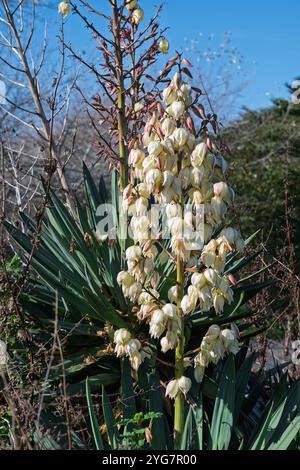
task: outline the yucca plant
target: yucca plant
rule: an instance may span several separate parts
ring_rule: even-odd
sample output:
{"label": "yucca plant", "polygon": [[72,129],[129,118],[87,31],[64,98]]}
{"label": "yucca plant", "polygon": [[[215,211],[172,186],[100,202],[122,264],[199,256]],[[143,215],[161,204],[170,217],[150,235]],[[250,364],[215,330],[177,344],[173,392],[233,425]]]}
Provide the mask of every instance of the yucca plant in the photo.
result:
{"label": "yucca plant", "polygon": [[[187,250],[178,231],[178,219],[183,220],[180,216],[173,215],[174,209],[183,208],[185,202],[181,191],[163,187],[161,170],[150,165],[162,165],[151,152],[163,151],[163,144],[154,140],[148,146],[150,155],[146,157],[140,149],[132,149],[131,161],[142,158],[149,162],[148,171],[141,174],[137,166],[132,169],[132,179],[146,178],[135,187],[132,183],[119,195],[119,178],[116,170],[112,171],[111,202],[102,177],[97,187],[85,165],[83,170],[87,205],[76,204],[77,213],[75,218],[56,195],[43,183],[48,199],[47,217],[43,222],[37,247],[32,252],[32,246],[37,228],[33,220],[24,214],[20,215],[28,230],[28,235],[6,222],[6,228],[30,259],[30,265],[39,277],[30,279],[27,292],[23,292],[20,298],[24,309],[33,320],[36,329],[35,336],[46,342],[55,331],[63,348],[45,372],[46,387],[52,384],[52,389],[46,393],[47,400],[55,399],[55,387],[62,379],[68,383],[68,395],[75,397],[84,391],[87,376],[92,390],[98,390],[100,386],[110,386],[113,395],[118,398],[120,385],[126,404],[121,413],[123,422],[132,428],[136,413],[159,414],[149,425],[149,435],[154,436],[153,428],[159,426],[174,433],[174,440],[167,447],[182,448],[184,440],[186,417],[185,402],[196,383],[200,383],[203,396],[219,399],[211,370],[228,354],[238,352],[242,343],[263,330],[255,328],[247,301],[271,282],[249,284],[249,280],[268,268],[236,280],[239,274],[257,254],[241,255],[237,246],[247,247],[254,236],[243,242],[238,231],[225,225],[225,215],[233,193],[226,183],[202,183],[203,196],[193,175],[187,183],[182,180],[184,188],[191,186],[185,201],[198,206],[199,195],[209,199],[210,215],[203,222],[210,235],[204,234],[204,246]],[[138,212],[150,200],[139,195],[138,188],[144,184],[143,193],[158,198],[160,193],[175,200],[166,206],[171,214],[171,240],[160,235],[150,239],[140,224],[149,223],[147,216]],[[197,144],[192,133],[190,139],[194,154],[187,148],[179,153],[179,162],[174,174],[179,182],[183,155],[199,170],[200,161],[207,161],[203,171],[210,179],[218,169],[226,167],[224,157],[214,154],[204,142]],[[104,237],[99,228],[104,221],[98,209],[112,210],[115,237]],[[131,238],[124,239],[124,208],[126,204],[134,213],[130,224],[135,244]],[[179,141],[188,137],[187,131],[166,118],[163,122]],[[142,390],[156,390],[156,404],[146,410]],[[178,73],[167,87],[183,87],[190,92]],[[123,437],[129,446],[130,439],[137,438],[142,429],[132,430]],[[166,170],[167,180],[176,178],[170,170]],[[229,380],[235,384],[234,373],[231,369]],[[165,390],[165,400],[160,396],[162,383]],[[218,410],[213,416],[212,429],[217,416]],[[136,404],[135,395],[141,396]],[[193,170],[186,167],[190,176]],[[174,408],[170,399],[175,399]],[[165,405],[168,412],[162,413]]]}
{"label": "yucca plant", "polygon": [[[97,207],[102,203],[109,202],[109,194],[102,177],[97,188],[86,166],[84,166],[84,175],[87,205],[84,209],[77,201],[78,221],[74,220],[65,206],[52,191],[49,195],[49,206],[41,234],[39,245],[30,264],[39,277],[31,277],[26,291],[20,296],[24,308],[45,333],[52,334],[55,320],[53,307],[56,293],[58,294],[58,328],[62,335],[67,335],[66,341],[67,351],[75,348],[77,352],[66,356],[66,371],[68,379],[73,382],[72,378],[85,377],[85,371],[90,369],[100,371],[104,356],[106,362],[109,358],[114,365],[119,363],[112,351],[107,348],[112,338],[108,327],[106,336],[105,325],[111,325],[116,328],[126,327],[134,322],[130,310],[130,302],[125,299],[121,289],[116,280],[118,272],[121,270],[120,247],[117,240],[112,244],[99,242],[97,235]],[[241,337],[247,339],[260,332],[249,320],[256,313],[249,309],[247,302],[273,281],[249,284],[250,277],[254,279],[261,271],[249,276],[234,289],[234,303],[226,308],[222,315],[216,318],[212,311],[205,315],[196,312],[192,317],[193,334],[195,338],[213,324],[223,325],[236,321],[248,320],[242,327]],[[31,236],[35,231],[35,222],[22,212],[21,217],[30,232],[26,235],[7,221],[6,228],[25,254],[30,254],[32,249]],[[237,275],[239,271],[245,268],[259,253],[238,257],[229,256],[225,272]],[[118,204],[118,194],[117,173],[112,174],[112,199]],[[163,279],[161,289],[167,290],[173,281],[174,273],[170,272]],[[119,366],[113,375],[105,375],[103,384],[119,380]],[[96,360],[91,364],[85,364],[84,359],[89,357]],[[136,324],[134,328],[143,329],[143,325]],[[250,243],[255,236],[251,236],[245,243]],[[78,354],[78,345],[83,352]],[[193,346],[193,335],[189,342]],[[72,367],[69,374],[69,362]],[[100,376],[98,384],[102,384]]]}
{"label": "yucca plant", "polygon": [[[91,392],[99,391],[102,386],[109,387],[110,392],[117,398],[121,387],[123,396],[132,397],[136,394],[140,399],[131,398],[122,411],[123,418],[131,419],[133,414],[145,409],[143,403],[150,400],[151,406],[147,412],[163,413],[164,405],[161,382],[166,383],[172,378],[172,369],[165,365],[169,358],[155,364],[150,359],[139,371],[132,383],[130,367],[127,358],[117,359],[112,347],[114,329],[131,326],[138,334],[146,333],[145,325],[134,322],[131,316],[131,304],[125,298],[116,280],[117,274],[121,269],[120,247],[117,239],[115,243],[99,242],[97,235],[97,208],[101,202],[107,203],[110,199],[118,203],[117,173],[112,174],[111,199],[102,177],[97,187],[85,165],[84,178],[87,204],[85,208],[77,202],[78,221],[73,219],[62,202],[51,192],[49,196],[49,206],[41,234],[39,246],[35,252],[31,264],[33,271],[26,290],[20,297],[25,314],[34,324],[33,333],[37,339],[45,342],[52,337],[56,321],[64,346],[64,371],[59,357],[55,358],[48,380],[52,385],[58,384],[64,372],[68,385],[68,395],[76,397],[85,392],[85,381],[88,376]],[[232,305],[226,307],[222,315],[215,317],[213,311],[205,315],[196,313],[192,316],[188,349],[194,348],[209,327],[214,324],[223,325],[236,321],[244,341],[262,331],[254,326],[251,318],[255,313],[248,307],[248,301],[271,282],[249,284],[248,277],[234,289],[234,300]],[[22,249],[23,254],[30,254],[32,246],[30,233],[35,232],[35,222],[24,214],[20,214],[29,231],[27,235],[6,221],[6,228]],[[242,257],[230,256],[225,270],[236,275],[251,262],[257,253]],[[211,399],[216,396],[217,384],[208,374],[201,385],[203,396]],[[163,419],[166,436],[170,434],[172,412],[169,404],[166,408],[170,411]],[[154,447],[159,446],[160,438],[156,439],[157,431],[161,426],[156,418],[151,426]],[[174,273],[168,270],[160,288],[166,290],[172,285]],[[144,398],[140,390],[151,390],[150,397]],[[56,316],[54,307],[56,295],[58,299]],[[55,396],[52,391],[46,399],[51,400]],[[250,243],[254,237],[250,237],[246,243]],[[254,280],[257,273],[252,274]]]}
{"label": "yucca plant", "polygon": [[[240,347],[263,330],[256,327],[248,301],[272,282],[256,283],[254,278],[268,268],[242,276],[245,269],[258,254],[242,254],[256,234],[243,241],[240,231],[230,226],[228,218],[234,199],[234,192],[227,183],[225,154],[228,150],[223,142],[217,117],[213,111],[207,114],[200,102],[202,92],[184,81],[183,76],[191,78],[190,62],[178,54],[169,61],[163,72],[154,82],[155,93],[147,93],[142,86],[145,56],[141,56],[138,78],[132,73],[137,67],[134,45],[145,43],[136,40],[137,28],[144,15],[136,2],[124,2],[111,1],[113,15],[109,27],[114,41],[101,40],[108,75],[96,75],[103,87],[107,82],[115,101],[109,112],[109,130],[119,143],[119,157],[112,173],[111,196],[102,179],[96,184],[85,165],[83,169],[87,206],[76,200],[76,214],[68,209],[47,184],[43,183],[48,214],[39,227],[25,213],[21,215],[27,234],[6,222],[7,230],[29,258],[32,276],[20,299],[27,317],[34,324],[33,335],[45,344],[55,336],[61,348],[44,370],[48,403],[55,398],[55,385],[63,380],[70,398],[77,401],[86,392],[97,448],[116,447],[121,448],[149,446],[168,449],[204,448],[215,449],[270,446],[276,444],[278,438],[282,447],[289,446],[298,429],[297,409],[294,400],[298,385],[279,388],[271,400],[267,416],[263,415],[252,440],[246,435],[247,415],[239,400],[244,403],[251,363],[245,360],[248,369],[239,375]],[[168,49],[157,33],[158,26],[150,22],[146,36],[153,42],[147,54],[147,68],[157,53]],[[102,439],[93,408],[91,394],[102,388],[102,407],[108,439]],[[150,211],[155,203],[164,204],[167,220],[158,222],[154,235]],[[99,207],[114,216],[108,237],[100,229],[106,220]],[[98,98],[95,105],[103,119],[104,105]],[[175,66],[178,70],[170,81],[166,76]],[[201,228],[197,225],[198,209],[203,209],[200,215]],[[279,425],[278,435],[271,432],[275,424]],[[167,83],[162,93],[156,84]],[[132,60],[127,71],[125,57]],[[170,237],[163,236],[167,226]],[[117,405],[112,408],[109,395]],[[123,216],[129,211],[130,222]],[[126,237],[127,228],[131,229],[130,237]]]}

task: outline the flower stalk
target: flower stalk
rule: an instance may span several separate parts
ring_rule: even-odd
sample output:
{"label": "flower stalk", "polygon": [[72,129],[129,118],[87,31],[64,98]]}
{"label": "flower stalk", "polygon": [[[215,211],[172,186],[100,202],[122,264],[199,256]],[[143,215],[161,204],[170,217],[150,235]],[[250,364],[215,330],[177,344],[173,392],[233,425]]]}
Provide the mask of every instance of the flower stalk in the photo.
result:
{"label": "flower stalk", "polygon": [[[179,380],[184,374],[184,350],[185,346],[184,323],[183,313],[181,305],[184,291],[184,261],[178,252],[176,263],[176,275],[177,297],[177,304],[179,324],[178,340],[178,344],[175,350],[175,379]],[[174,446],[177,451],[179,448],[182,434],[184,427],[184,396],[182,392],[179,392],[175,398],[174,419]],[[182,168],[182,155],[179,154],[177,169],[179,175]],[[184,213],[184,207],[182,195],[181,195],[178,201],[181,207],[182,213]],[[180,123],[177,123],[177,127],[180,127]]]}
{"label": "flower stalk", "polygon": [[[226,163],[222,155],[206,143],[206,132],[197,135],[190,113],[193,106],[192,90],[182,77],[179,63],[179,70],[162,93],[165,106],[159,101],[150,109],[151,113],[142,135],[137,136],[129,155],[131,182],[123,192],[123,208],[129,212],[132,243],[125,251],[127,270],[119,272],[117,280],[125,295],[133,304],[133,313],[140,325],[133,332],[118,330],[115,335],[115,351],[118,356],[128,355],[132,367],[135,371],[148,356],[155,357],[173,350],[175,377],[167,382],[166,395],[174,400],[174,448],[180,449],[185,420],[185,400],[192,385],[190,366],[194,364],[194,378],[199,383],[203,380],[205,369],[210,363],[216,363],[228,353],[236,354],[239,349],[238,338],[234,328],[221,330],[216,324],[210,327],[193,357],[185,358],[185,351],[188,347],[185,331],[186,319],[196,311],[207,312],[214,308],[216,316],[223,311],[225,303],[232,303],[233,295],[229,278],[224,273],[227,253],[243,249],[243,242],[238,231],[230,226],[220,231],[217,238],[213,238],[214,229],[224,224],[226,213],[234,196],[233,190],[221,178],[226,170]],[[168,288],[167,300],[163,298],[159,286],[163,281],[157,265],[158,257],[161,264],[168,263],[173,259],[176,284]],[[167,219],[156,227],[151,215],[153,201],[162,207]],[[197,220],[200,211],[200,226]],[[169,244],[163,241],[169,237]],[[194,272],[189,279],[188,272]]]}
{"label": "flower stalk", "polygon": [[[179,323],[179,329],[178,344],[175,351],[175,379],[180,379],[184,374],[184,349],[185,345],[184,324],[183,311],[182,313],[181,303],[183,295],[184,271],[184,264],[179,255],[177,257],[177,279],[178,299],[177,303]],[[176,450],[179,450],[180,442],[181,438],[184,427],[184,396],[181,391],[175,398],[174,423],[174,445]]]}

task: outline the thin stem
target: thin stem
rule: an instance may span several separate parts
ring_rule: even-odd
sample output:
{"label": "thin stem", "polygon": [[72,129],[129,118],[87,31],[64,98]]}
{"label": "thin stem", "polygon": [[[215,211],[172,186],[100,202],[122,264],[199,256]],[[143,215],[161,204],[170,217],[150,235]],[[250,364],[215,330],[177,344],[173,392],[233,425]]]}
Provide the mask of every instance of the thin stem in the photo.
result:
{"label": "thin stem", "polygon": [[[178,254],[177,261],[177,280],[178,298],[177,302],[178,314],[180,325],[180,330],[178,342],[175,353],[175,379],[180,379],[184,374],[184,348],[185,344],[184,329],[184,325],[183,314],[181,306],[181,302],[183,295],[184,267],[184,263]],[[179,393],[176,397],[175,402],[174,425],[174,447],[178,450],[184,426],[184,397],[182,393]]]}
{"label": "thin stem", "polygon": [[118,5],[117,4],[117,0],[112,0],[113,12],[113,30],[116,59],[116,71],[118,86],[117,102],[118,116],[118,131],[119,147],[121,168],[120,169],[120,182],[121,190],[123,191],[127,185],[128,179],[128,158],[126,141],[127,133],[127,128],[125,104],[125,93],[123,61],[123,58],[121,46],[120,22]]}

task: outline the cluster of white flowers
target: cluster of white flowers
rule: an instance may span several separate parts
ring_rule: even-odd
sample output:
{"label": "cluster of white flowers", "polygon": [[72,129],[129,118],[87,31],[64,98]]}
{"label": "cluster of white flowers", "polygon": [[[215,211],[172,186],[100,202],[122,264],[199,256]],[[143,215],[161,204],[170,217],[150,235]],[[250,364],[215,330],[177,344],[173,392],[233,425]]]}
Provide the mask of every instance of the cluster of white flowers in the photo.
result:
{"label": "cluster of white flowers", "polygon": [[221,277],[213,268],[209,268],[200,273],[194,273],[191,278],[191,284],[187,290],[187,294],[182,298],[181,305],[184,314],[188,314],[196,309],[197,305],[199,305],[199,310],[205,312],[209,311],[213,306],[218,314],[223,310],[225,302],[231,303],[233,299],[233,292],[230,287],[230,283],[227,277]]}
{"label": "cluster of white flowers", "polygon": [[223,358],[226,353],[230,353],[237,354],[240,348],[237,336],[234,330],[230,329],[223,329],[222,331],[218,325],[212,325],[208,330],[206,334],[202,340],[199,353],[194,357],[194,375],[197,382],[201,383],[204,375],[205,369],[210,363],[217,364],[218,361]]}
{"label": "cluster of white flowers", "polygon": [[181,392],[186,396],[191,387],[191,381],[188,377],[184,376],[183,376],[179,379],[175,379],[169,382],[166,389],[166,396],[168,396],[173,399],[176,398],[177,394]]}
{"label": "cluster of white flowers", "polygon": [[170,303],[168,303],[159,308],[153,311],[151,317],[149,330],[151,337],[156,338],[160,338],[162,334],[166,332],[165,336],[160,340],[161,348],[164,353],[171,349],[175,348],[177,344],[179,328],[180,328],[177,306]]}
{"label": "cluster of white flowers", "polygon": [[[147,122],[143,136],[137,136],[136,142],[129,155],[129,164],[131,171],[131,182],[123,191],[123,210],[128,212],[130,218],[130,227],[134,244],[126,250],[127,269],[119,273],[118,282],[122,287],[125,296],[135,303],[134,308],[138,319],[148,324],[150,336],[154,339],[160,339],[162,353],[177,347],[180,336],[182,316],[193,313],[197,309],[204,312],[214,308],[217,314],[223,311],[225,303],[232,303],[233,294],[229,278],[224,274],[226,258],[230,252],[243,250],[244,243],[238,230],[228,227],[218,233],[219,226],[224,224],[227,211],[234,198],[234,191],[222,180],[227,168],[226,161],[211,143],[195,136],[194,125],[188,111],[193,102],[190,86],[182,81],[181,73],[177,72],[163,93],[163,99],[166,104],[166,110],[160,103]],[[184,269],[192,268],[191,282],[184,293],[178,293],[178,285],[172,287],[168,293],[168,303],[160,297],[158,290],[160,277],[155,267],[155,259],[162,256],[160,239],[166,229],[170,235],[169,254],[171,258],[179,260]],[[197,355],[195,370],[200,371],[200,358],[205,357],[205,364],[222,357],[227,351],[237,352],[238,348],[236,338],[230,342],[233,333],[229,330],[218,331],[218,341],[213,337],[210,329],[201,346],[201,354]],[[164,207],[166,219],[164,228],[153,235],[153,227],[150,208],[154,201]],[[172,397],[179,393],[187,394],[189,379],[182,377],[173,380],[168,384],[167,394]],[[207,349],[210,344],[213,352],[219,349],[214,356],[206,354]],[[200,219],[203,230],[199,230],[197,218],[201,207]],[[130,2],[130,8],[135,8],[135,2]],[[188,201],[187,209],[183,204]],[[213,238],[215,231],[217,236]]]}
{"label": "cluster of white flowers", "polygon": [[132,368],[137,371],[142,362],[147,358],[150,358],[152,354],[151,348],[147,346],[143,347],[138,339],[133,338],[130,332],[126,328],[121,328],[114,333],[115,352],[118,357],[122,357],[127,356],[129,359]]}
{"label": "cluster of white flowers", "polygon": [[126,251],[126,258],[128,270],[120,272],[117,277],[117,281],[122,287],[124,295],[134,302],[138,297],[142,290],[142,287],[148,277],[149,280],[152,286],[156,285],[159,279],[157,274],[154,270],[154,260],[158,253],[157,248],[152,243],[148,243],[148,245],[143,247],[136,245],[129,247]]}
{"label": "cluster of white flowers", "polygon": [[241,251],[244,247],[244,243],[242,239],[238,230],[231,228],[227,228],[222,230],[219,237],[217,239],[213,239],[204,247],[202,252],[201,259],[202,263],[207,267],[211,267],[215,269],[218,273],[222,273],[224,270],[226,261],[226,257],[230,251]]}

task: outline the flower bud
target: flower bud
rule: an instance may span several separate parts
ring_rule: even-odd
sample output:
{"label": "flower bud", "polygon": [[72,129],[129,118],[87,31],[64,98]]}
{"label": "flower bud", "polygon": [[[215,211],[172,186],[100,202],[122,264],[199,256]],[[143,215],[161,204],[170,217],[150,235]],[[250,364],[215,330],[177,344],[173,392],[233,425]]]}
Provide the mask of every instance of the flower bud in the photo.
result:
{"label": "flower bud", "polygon": [[164,171],[163,174],[163,184],[164,188],[168,188],[172,185],[174,178],[174,176],[172,172],[170,171]]}
{"label": "flower bud", "polygon": [[192,299],[193,302],[196,306],[198,299],[199,295],[198,290],[195,286],[191,285],[188,288],[188,295],[190,299]]}
{"label": "flower bud", "polygon": [[161,185],[163,181],[163,176],[161,171],[157,169],[153,169],[149,171],[148,171],[146,175],[145,181],[147,186],[148,191],[151,193],[155,192],[155,190],[158,190]]}
{"label": "flower bud", "polygon": [[184,85],[181,85],[179,93],[178,91],[178,96],[183,98],[184,104],[185,102],[186,107],[190,106],[192,103],[191,92],[191,88],[189,85],[185,84],[183,84]]}
{"label": "flower bud", "polygon": [[134,283],[134,279],[129,273],[125,271],[120,271],[122,272],[119,272],[117,277],[117,281],[119,285],[123,285],[127,287],[129,287]]}
{"label": "flower bud", "polygon": [[144,147],[146,147],[150,144],[149,143],[153,141],[155,136],[154,137],[154,133],[145,131],[144,135],[143,136],[142,140]]}
{"label": "flower bud", "polygon": [[183,102],[181,101],[174,101],[167,109],[168,113],[177,120],[179,120],[185,111],[185,106]]}
{"label": "flower bud", "polygon": [[211,269],[206,269],[203,274],[206,280],[209,285],[214,286],[216,284],[217,280],[217,274],[214,270],[210,268]]}
{"label": "flower bud", "polygon": [[139,340],[135,339],[130,339],[125,348],[126,351],[128,355],[130,355],[140,350],[141,346],[141,344]]}
{"label": "flower bud", "polygon": [[182,297],[181,306],[182,310],[185,315],[193,311],[194,310],[196,305],[195,304],[194,299],[187,295],[186,295]]}
{"label": "flower bud", "polygon": [[142,362],[142,357],[140,352],[138,351],[136,351],[130,355],[129,358],[131,366],[133,370],[137,371]]}
{"label": "flower bud", "polygon": [[161,143],[153,141],[149,143],[148,148],[148,152],[152,157],[156,157],[161,154],[162,150],[163,152],[163,147]]}
{"label": "flower bud", "polygon": [[65,2],[67,1],[62,1],[58,6],[58,10],[60,14],[64,17],[68,15],[69,14],[71,9],[69,3]]}
{"label": "flower bud", "polygon": [[177,148],[180,150],[184,147],[187,142],[188,138],[188,134],[186,130],[183,128],[178,128],[173,132],[172,137],[174,140]]}
{"label": "flower bud", "polygon": [[153,155],[149,155],[149,156],[145,158],[142,164],[143,172],[145,175],[149,170],[157,168],[157,162],[154,156]]}
{"label": "flower bud", "polygon": [[167,39],[165,38],[164,38],[160,41],[159,45],[159,49],[160,49],[162,53],[166,55],[168,53],[169,49],[169,43]]}
{"label": "flower bud", "polygon": [[183,376],[179,379],[178,384],[178,386],[181,392],[186,396],[189,391],[191,387],[191,380],[187,377]]}
{"label": "flower bud", "polygon": [[176,303],[178,299],[178,286],[176,285],[174,286],[172,286],[168,291],[168,297],[170,302]]}
{"label": "flower bud", "polygon": [[142,251],[140,247],[136,245],[128,248],[127,249],[125,253],[126,259],[132,261],[137,262],[139,261],[141,256],[142,256]]}
{"label": "flower bud", "polygon": [[191,281],[192,285],[193,285],[199,289],[201,289],[206,284],[206,280],[204,274],[202,273],[194,273],[191,278]]}
{"label": "flower bud", "polygon": [[227,209],[225,202],[224,202],[220,199],[221,198],[216,196],[212,198],[211,203],[211,212],[215,223],[220,223],[223,219],[226,213]]}
{"label": "flower bud", "polygon": [[169,318],[176,318],[178,310],[176,306],[170,303],[166,304],[165,304],[162,309],[163,313]]}
{"label": "flower bud", "polygon": [[142,9],[140,8],[138,8],[134,10],[132,14],[132,18],[135,24],[138,25],[142,20],[144,16],[144,13]]}
{"label": "flower bud", "polygon": [[182,210],[180,205],[178,204],[168,204],[166,207],[166,214],[168,219],[171,219],[180,215],[181,215]]}
{"label": "flower bud", "polygon": [[177,98],[177,94],[175,89],[174,88],[173,83],[163,90],[163,100],[164,100],[166,104],[171,105]]}
{"label": "flower bud", "polygon": [[162,126],[162,132],[164,133],[165,137],[169,137],[174,131],[175,127],[174,121],[172,119],[168,118],[165,118],[163,122],[161,128]]}
{"label": "flower bud", "polygon": [[208,366],[210,361],[210,358],[208,352],[203,348],[204,344],[203,344],[206,338],[207,337],[203,338],[201,345],[201,350],[194,359],[195,368],[196,366],[200,366],[204,368]]}
{"label": "flower bud", "polygon": [[229,244],[230,245],[234,245],[236,238],[237,240],[238,232],[234,228],[228,227],[224,229],[223,229],[220,235],[224,237]]}
{"label": "flower bud", "polygon": [[164,395],[171,397],[169,398],[173,399],[176,397],[179,390],[178,380],[175,379],[175,380],[170,381],[167,386],[166,390],[166,394]]}
{"label": "flower bud", "polygon": [[135,202],[135,207],[136,215],[139,216],[143,215],[147,210],[148,206],[148,201],[147,199],[143,197],[139,197]]}
{"label": "flower bud", "polygon": [[180,72],[176,72],[174,76],[172,81],[176,89],[179,89],[182,83],[182,80]]}
{"label": "flower bud", "polygon": [[162,352],[165,353],[171,349],[170,344],[167,338],[165,337],[164,337],[160,340],[161,348]]}
{"label": "flower bud", "polygon": [[145,157],[145,155],[143,151],[139,149],[132,149],[130,152],[129,156],[129,160],[128,163],[134,167],[136,167],[140,168],[143,161]]}
{"label": "flower bud", "polygon": [[151,318],[151,322],[156,323],[163,323],[165,320],[165,315],[163,311],[158,309],[156,309],[153,313]]}
{"label": "flower bud", "polygon": [[114,342],[118,344],[119,343],[124,344],[131,340],[131,335],[129,331],[127,329],[123,328],[116,330],[114,334]]}
{"label": "flower bud", "polygon": [[219,326],[217,325],[211,325],[208,330],[206,334],[207,337],[208,335],[211,339],[214,338],[218,338],[220,334],[221,331]]}
{"label": "flower bud", "polygon": [[202,142],[196,146],[191,156],[191,162],[192,166],[196,167],[200,167],[203,163],[206,156],[208,152],[208,149],[206,144]]}
{"label": "flower bud", "polygon": [[151,337],[155,338],[159,338],[163,333],[165,329],[165,324],[163,323],[156,323],[151,321],[150,324],[149,332]]}
{"label": "flower bud", "polygon": [[137,4],[138,0],[128,0],[126,3],[126,8],[129,10],[131,10],[135,8]]}
{"label": "flower bud", "polygon": [[[201,260],[203,264],[207,267],[215,266],[214,265],[216,259],[217,241],[213,239],[205,246],[202,252],[201,256]],[[207,280],[209,279],[208,277]]]}
{"label": "flower bud", "polygon": [[212,289],[213,305],[215,310],[217,314],[222,312],[224,308],[225,300],[224,295],[221,293],[216,289]]}
{"label": "flower bud", "polygon": [[143,304],[152,302],[153,298],[151,294],[147,292],[144,291],[139,295],[138,302],[140,305]]}
{"label": "flower bud", "polygon": [[163,346],[165,351],[166,352],[175,348],[178,342],[178,335],[177,326],[177,322],[172,322],[171,327],[172,329],[176,328],[176,331],[170,330],[167,331],[166,336],[166,341],[163,342]]}
{"label": "flower bud", "polygon": [[223,342],[226,352],[230,352],[234,354],[237,354],[240,349],[240,347],[236,337],[233,331],[229,329],[223,329],[221,333],[221,338]]}
{"label": "flower bud", "polygon": [[224,182],[214,183],[214,194],[227,202],[229,202],[233,201],[234,197],[234,191]]}
{"label": "flower bud", "polygon": [[132,189],[132,185],[129,183],[125,188],[123,192],[123,199],[127,199],[130,194]]}

